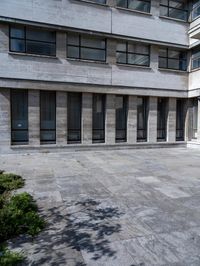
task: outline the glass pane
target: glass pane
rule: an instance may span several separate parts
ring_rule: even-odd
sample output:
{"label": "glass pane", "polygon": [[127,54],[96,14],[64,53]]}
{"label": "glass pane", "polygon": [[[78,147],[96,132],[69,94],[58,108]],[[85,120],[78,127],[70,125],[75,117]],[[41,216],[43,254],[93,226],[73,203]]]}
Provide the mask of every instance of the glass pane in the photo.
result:
{"label": "glass pane", "polygon": [[146,114],[147,106],[147,101],[145,97],[137,97],[137,140],[140,141],[146,141],[147,135],[147,112]]}
{"label": "glass pane", "polygon": [[117,0],[117,6],[125,8],[129,7],[128,6],[128,0]]}
{"label": "glass pane", "polygon": [[187,21],[187,11],[181,10],[170,8],[169,9],[169,17],[170,17],[182,20]]}
{"label": "glass pane", "polygon": [[106,4],[106,0],[90,0],[90,1],[101,4]]}
{"label": "glass pane", "polygon": [[147,54],[148,56],[149,52],[149,46],[147,45],[138,44],[134,43],[133,45],[133,43],[129,43],[128,46],[128,52],[143,54]]}
{"label": "glass pane", "polygon": [[10,36],[16,38],[24,39],[25,35],[24,32],[25,34],[24,27],[14,27],[12,26],[10,30]]}
{"label": "glass pane", "polygon": [[169,6],[175,8],[182,9],[186,8],[185,7],[184,1],[180,0],[181,1],[169,1]]}
{"label": "glass pane", "polygon": [[159,49],[159,56],[162,57],[167,57],[167,49]]}
{"label": "glass pane", "polygon": [[55,44],[47,43],[35,42],[31,41],[27,41],[26,46],[26,51],[27,53],[36,54],[51,56],[55,56],[56,54],[56,49]]}
{"label": "glass pane", "polygon": [[98,38],[94,38],[89,36],[81,36],[81,46],[94,48],[99,48],[104,49],[105,47],[105,39]]}
{"label": "glass pane", "polygon": [[79,46],[79,34],[68,34],[67,37],[67,44]]}
{"label": "glass pane", "polygon": [[167,68],[167,58],[163,58],[159,57],[159,68]]}
{"label": "glass pane", "polygon": [[170,58],[179,59],[180,55],[180,51],[168,50],[168,57]]}
{"label": "glass pane", "polygon": [[129,3],[128,8],[140,11],[146,12],[150,12],[150,3],[146,1],[138,0],[129,0]]}
{"label": "glass pane", "polygon": [[51,42],[55,43],[56,41],[56,36],[55,32],[41,30],[31,29],[27,29],[26,34],[26,39],[34,41],[38,41]]}
{"label": "glass pane", "polygon": [[81,93],[68,93],[68,141],[71,142],[75,141],[76,142],[80,142],[81,140],[81,111],[82,101],[82,97]]}
{"label": "glass pane", "polygon": [[[40,117],[41,141],[50,141],[54,140],[55,142],[56,121],[56,93],[52,91],[41,91],[40,96]],[[54,136],[54,139],[52,139],[52,136]]]}
{"label": "glass pane", "polygon": [[12,137],[12,142],[16,142],[19,141],[24,142],[28,141],[28,94],[26,90],[17,90],[15,91],[11,91],[11,122],[12,134],[11,139]]}
{"label": "glass pane", "polygon": [[180,68],[180,64],[179,60],[173,59],[168,59],[168,68],[171,69],[175,69],[179,70]]}
{"label": "glass pane", "polygon": [[149,64],[149,57],[145,55],[132,54],[128,54],[128,64],[132,64],[144,66],[148,66]]}
{"label": "glass pane", "polygon": [[127,100],[126,96],[116,96],[116,141],[126,141],[126,137],[127,119]]}
{"label": "glass pane", "polygon": [[182,99],[178,99],[180,100],[177,100],[176,117],[176,140],[179,141],[183,141],[184,139],[184,101]]}
{"label": "glass pane", "polygon": [[121,51],[126,52],[126,43],[118,43],[117,46],[117,51]]}
{"label": "glass pane", "polygon": [[127,64],[125,63],[127,63],[126,60],[126,53],[119,53],[118,51],[117,56],[117,63]]}
{"label": "glass pane", "polygon": [[103,50],[99,50],[87,48],[81,48],[81,59],[91,60],[104,61],[105,61],[105,51]]}
{"label": "glass pane", "polygon": [[25,41],[23,40],[15,39],[11,39],[10,46],[10,50],[14,52],[20,52],[24,53],[25,51]]}
{"label": "glass pane", "polygon": [[67,51],[67,57],[72,58],[80,58],[79,51],[79,47],[68,46]]}
{"label": "glass pane", "polygon": [[105,138],[105,96],[100,94],[94,94],[93,97],[93,141],[101,141],[103,142]]}
{"label": "glass pane", "polygon": [[161,0],[160,3],[162,5],[168,5],[168,0]]}
{"label": "glass pane", "polygon": [[163,16],[168,16],[168,7],[162,6],[160,6],[160,15]]}
{"label": "glass pane", "polygon": [[199,1],[195,1],[197,2],[193,4],[192,17],[194,19],[200,15],[200,1],[198,0]]}
{"label": "glass pane", "polygon": [[157,139],[160,140],[166,140],[166,125],[167,105],[167,100],[164,98],[158,98],[157,116]]}

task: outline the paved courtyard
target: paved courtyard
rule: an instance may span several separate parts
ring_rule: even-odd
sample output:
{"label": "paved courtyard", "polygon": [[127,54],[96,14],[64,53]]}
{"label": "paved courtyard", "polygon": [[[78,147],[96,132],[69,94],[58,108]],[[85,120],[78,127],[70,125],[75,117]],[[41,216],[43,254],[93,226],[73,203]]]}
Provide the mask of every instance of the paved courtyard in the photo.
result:
{"label": "paved courtyard", "polygon": [[25,190],[31,193],[37,201],[40,208],[48,223],[46,229],[34,239],[26,238],[20,238],[10,245],[14,248],[23,249],[27,257],[26,265],[42,265],[97,266],[149,266],[153,265],[166,266],[200,266],[200,150],[171,148],[171,149],[122,150],[102,151],[81,151],[77,152],[21,154],[17,155],[0,155],[0,169],[21,174],[26,180]]}

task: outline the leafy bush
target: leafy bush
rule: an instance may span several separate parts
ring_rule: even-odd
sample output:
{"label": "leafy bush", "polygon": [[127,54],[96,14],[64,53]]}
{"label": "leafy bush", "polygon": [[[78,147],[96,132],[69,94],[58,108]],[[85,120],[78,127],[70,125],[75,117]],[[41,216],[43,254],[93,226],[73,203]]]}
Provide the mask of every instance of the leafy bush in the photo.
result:
{"label": "leafy bush", "polygon": [[17,252],[13,252],[7,249],[6,246],[2,246],[4,245],[0,246],[0,265],[3,266],[15,266],[21,263],[24,259],[24,258],[23,254]]}
{"label": "leafy bush", "polygon": [[20,188],[24,186],[24,180],[20,176],[9,173],[2,173],[2,170],[0,173],[0,194],[2,194],[6,191],[9,191]]}

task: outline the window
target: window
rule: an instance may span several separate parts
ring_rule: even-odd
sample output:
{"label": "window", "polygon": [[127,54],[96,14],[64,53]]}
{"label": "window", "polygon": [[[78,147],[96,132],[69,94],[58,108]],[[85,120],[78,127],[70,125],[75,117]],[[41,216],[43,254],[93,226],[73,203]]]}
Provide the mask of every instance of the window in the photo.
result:
{"label": "window", "polygon": [[187,53],[182,51],[174,50],[166,48],[163,48],[159,50],[159,68],[164,68],[168,69],[181,70],[186,71],[187,69]]}
{"label": "window", "polygon": [[81,141],[81,119],[82,101],[82,94],[80,93],[68,93],[68,135],[68,143],[80,143]]}
{"label": "window", "polygon": [[186,21],[188,20],[188,8],[187,1],[183,0],[161,0],[160,3],[160,15],[163,16],[169,17]]}
{"label": "window", "polygon": [[192,100],[191,98],[192,105],[191,109],[192,115],[191,124],[192,132],[191,136],[192,134],[192,139],[197,139],[198,123],[198,100],[197,98],[193,98]]}
{"label": "window", "polygon": [[47,143],[45,142],[51,143],[55,143],[56,141],[56,93],[52,91],[41,91],[40,94],[40,137],[41,143]]}
{"label": "window", "polygon": [[192,69],[195,69],[200,68],[200,47],[197,48],[192,51]]}
{"label": "window", "polygon": [[192,13],[192,20],[193,20],[200,16],[200,1],[199,0],[195,0],[194,2],[193,0]]}
{"label": "window", "polygon": [[145,97],[137,97],[137,141],[139,142],[143,142],[147,141],[147,98]]}
{"label": "window", "polygon": [[150,46],[148,45],[140,44],[125,42],[119,42],[117,46],[117,63],[124,64],[134,65],[143,66],[149,66],[150,62]]}
{"label": "window", "polygon": [[125,96],[116,96],[116,142],[125,142],[127,138],[127,97]]}
{"label": "window", "polygon": [[24,26],[11,26],[10,29],[10,51],[13,52],[25,53],[43,55],[51,56],[55,56],[56,54],[56,34],[55,32],[42,30],[40,29],[28,28]]}
{"label": "window", "polygon": [[184,141],[184,136],[185,124],[184,126],[185,122],[184,107],[184,100],[180,99],[177,100],[176,115],[176,141]]}
{"label": "window", "polygon": [[11,140],[12,144],[26,144],[28,141],[28,92],[25,90],[11,90]]}
{"label": "window", "polygon": [[93,94],[93,138],[93,142],[104,142],[105,140],[105,95],[101,94]]}
{"label": "window", "polygon": [[89,2],[93,2],[99,4],[106,4],[107,2],[107,0],[86,0]]}
{"label": "window", "polygon": [[150,13],[151,4],[151,0],[117,0],[117,6],[124,8],[135,10],[141,11],[144,12]]}
{"label": "window", "polygon": [[163,98],[158,98],[157,115],[157,140],[160,141],[166,141],[166,135],[167,121],[167,99]]}
{"label": "window", "polygon": [[74,34],[69,33],[67,39],[67,57],[70,58],[87,60],[100,61],[105,62],[106,60],[106,40],[105,38],[90,36],[86,35]]}

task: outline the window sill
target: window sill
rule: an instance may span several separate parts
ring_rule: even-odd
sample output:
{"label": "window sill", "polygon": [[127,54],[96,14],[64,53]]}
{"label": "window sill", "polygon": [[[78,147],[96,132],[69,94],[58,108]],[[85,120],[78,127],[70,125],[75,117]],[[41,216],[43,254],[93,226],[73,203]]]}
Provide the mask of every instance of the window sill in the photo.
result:
{"label": "window sill", "polygon": [[200,70],[200,67],[193,69],[190,70],[190,73],[195,72]]}
{"label": "window sill", "polygon": [[25,56],[31,57],[44,58],[59,59],[55,56],[51,56],[43,55],[34,54],[26,53],[12,52],[11,51],[7,53],[10,55]]}
{"label": "window sill", "polygon": [[68,61],[76,62],[87,63],[92,63],[96,64],[109,65],[107,62],[101,61],[90,60],[82,59],[68,58],[65,59]]}
{"label": "window sill", "polygon": [[165,16],[159,16],[159,18],[163,19],[170,20],[182,23],[186,24],[190,24],[188,23],[190,22],[179,19],[174,18]]}
{"label": "window sill", "polygon": [[172,69],[162,68],[158,68],[159,71],[168,72],[172,72],[184,74],[190,73],[188,71],[180,70]]}
{"label": "window sill", "polygon": [[115,8],[118,10],[130,12],[143,15],[152,16],[152,13],[150,13],[142,11],[132,9],[120,7],[116,6]]}
{"label": "window sill", "polygon": [[93,2],[89,0],[74,0],[72,1],[77,2],[81,3],[81,2],[93,5],[98,6],[100,6],[108,8],[110,6],[108,4],[104,4]]}
{"label": "window sill", "polygon": [[148,70],[153,69],[149,66],[144,66],[136,65],[126,64],[116,63],[117,66],[122,67],[134,68],[145,69],[150,69]]}

